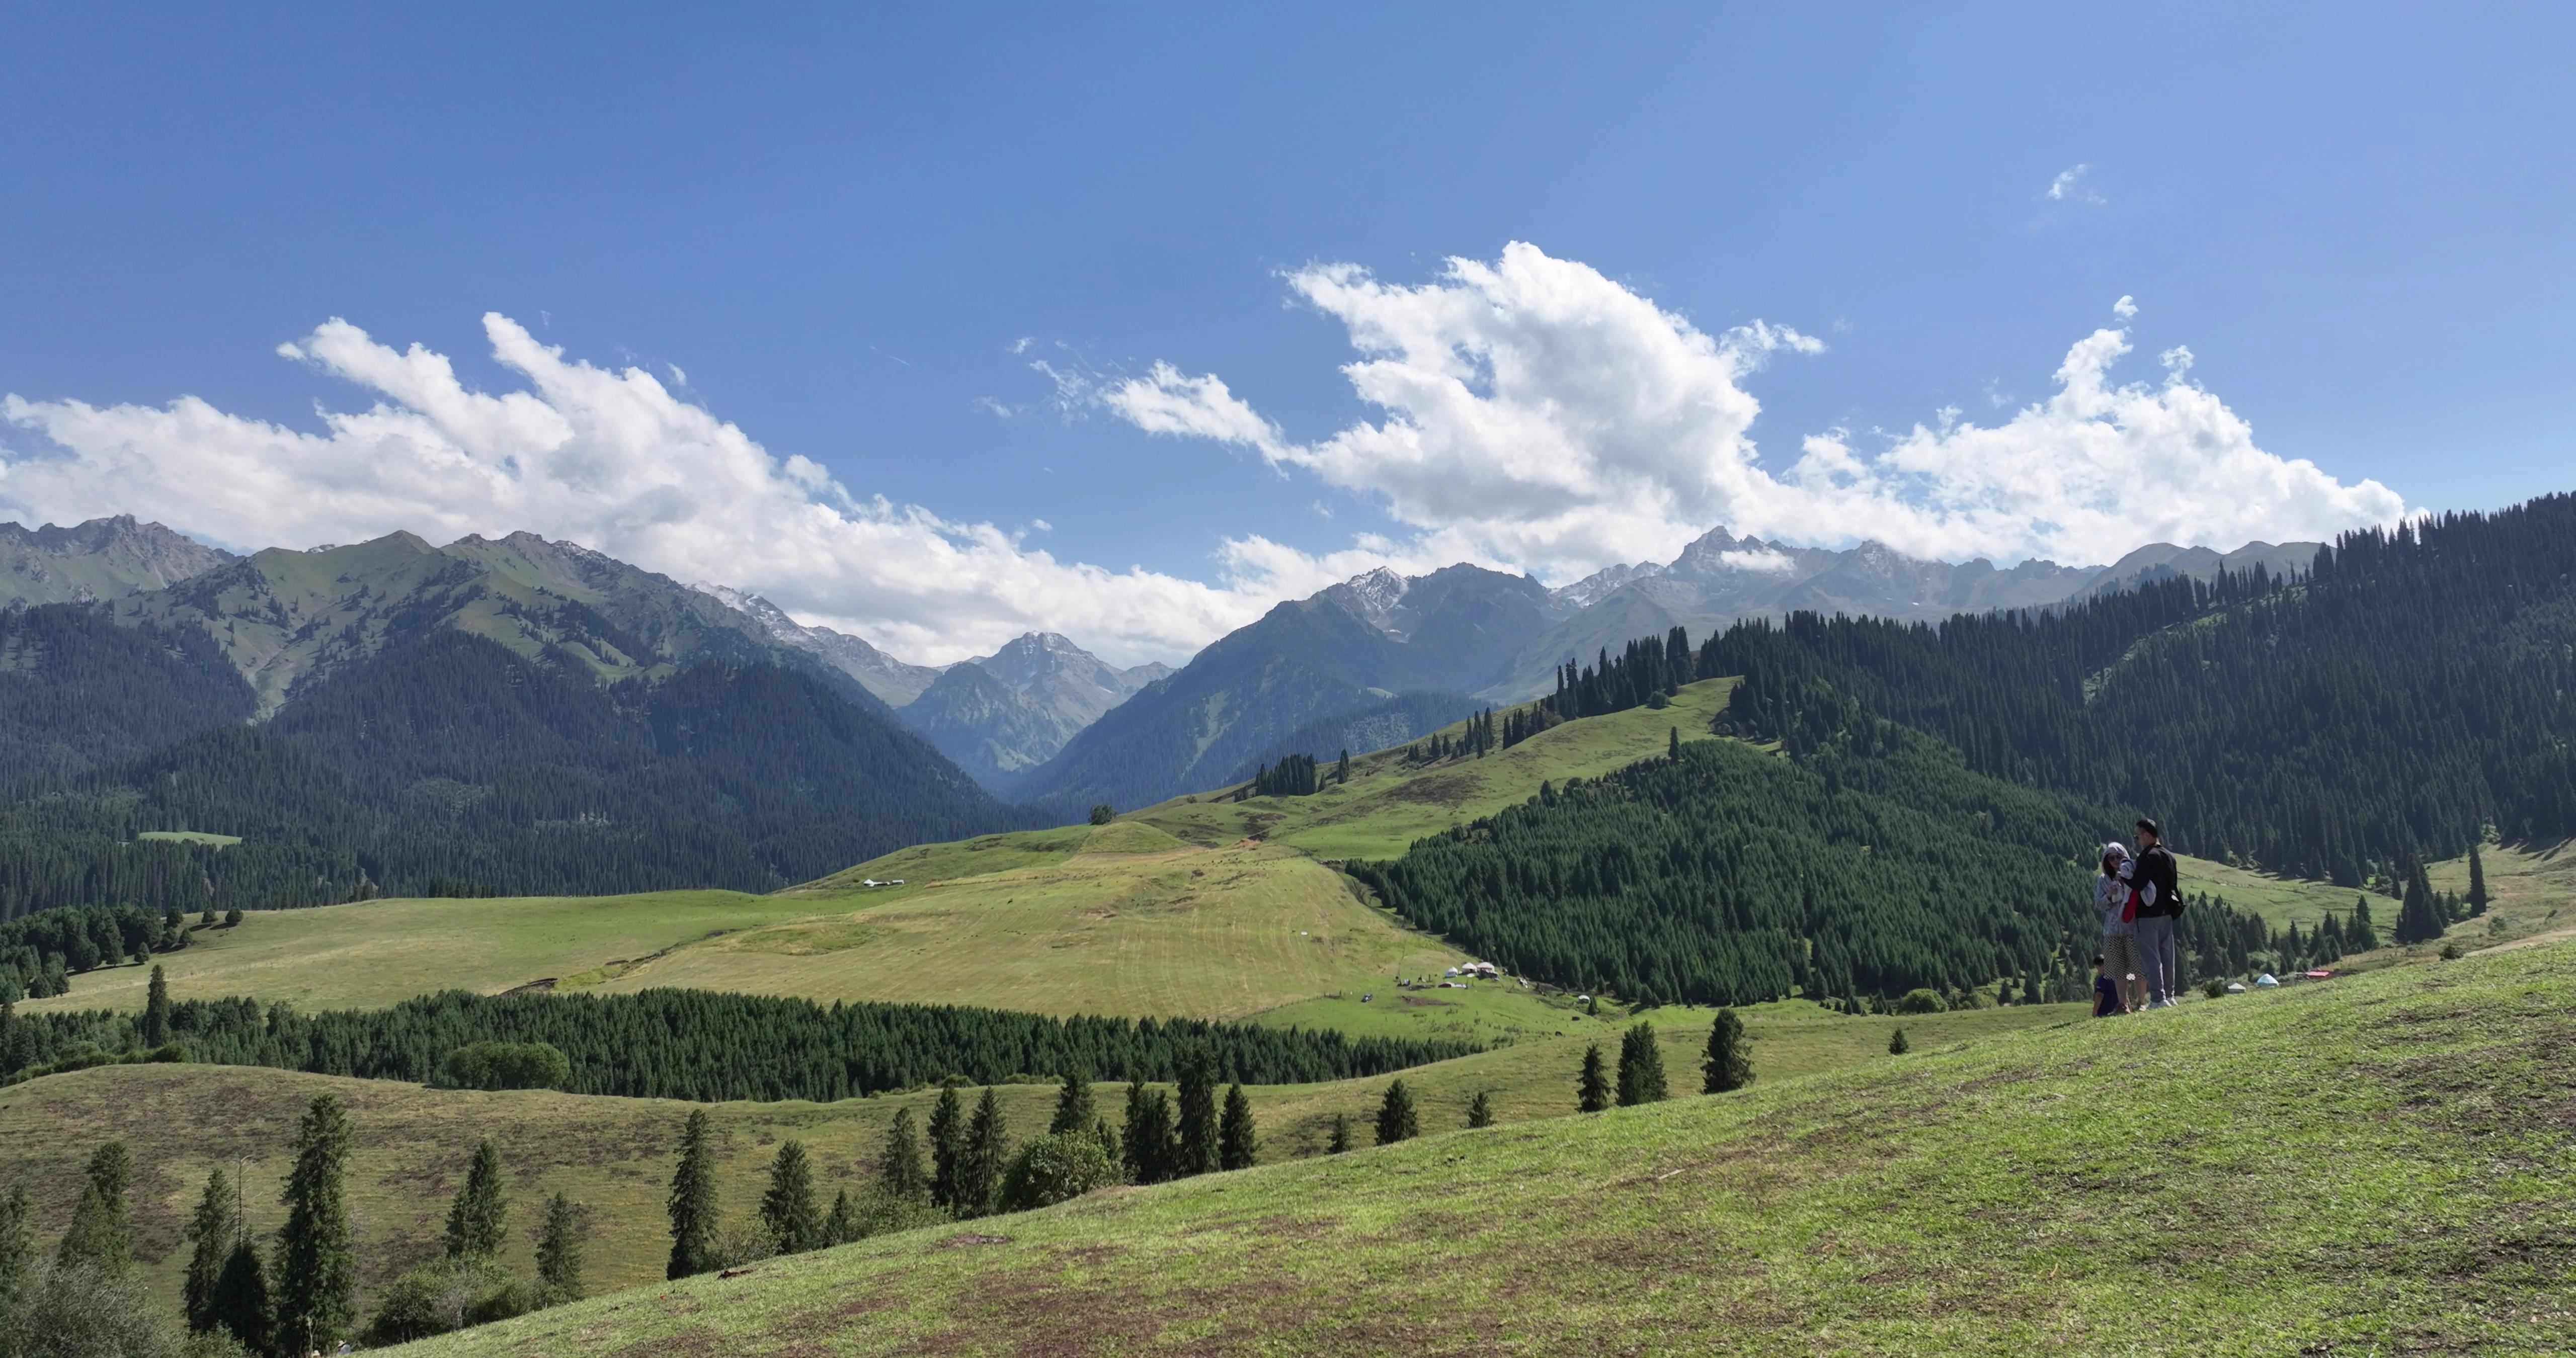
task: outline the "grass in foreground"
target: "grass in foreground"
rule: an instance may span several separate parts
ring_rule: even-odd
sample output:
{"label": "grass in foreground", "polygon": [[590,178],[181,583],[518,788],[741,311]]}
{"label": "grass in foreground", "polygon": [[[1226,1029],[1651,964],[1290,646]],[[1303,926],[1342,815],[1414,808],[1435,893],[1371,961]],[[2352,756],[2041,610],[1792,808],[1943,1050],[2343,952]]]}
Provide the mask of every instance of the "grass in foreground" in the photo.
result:
{"label": "grass in foreground", "polygon": [[2562,1188],[2576,1161],[2567,1048],[2576,1038],[2576,944],[2518,949],[1937,1051],[1731,1095],[1474,1132],[1150,1189],[1107,1191],[1055,1210],[900,1236],[596,1300],[427,1343],[424,1355],[1145,1352],[1242,1353],[1520,1352],[2177,1353],[2563,1352],[2576,1345],[2576,1214]]}
{"label": "grass in foreground", "polygon": [[[0,1187],[24,1182],[36,1196],[40,1241],[49,1246],[68,1218],[82,1163],[101,1140],[124,1138],[135,1160],[134,1218],[147,1278],[174,1306],[187,1249],[180,1232],[208,1170],[248,1158],[255,1228],[269,1229],[294,1121],[315,1093],[330,1090],[348,1104],[358,1137],[350,1192],[368,1294],[437,1252],[444,1213],[478,1137],[492,1135],[509,1170],[519,1226],[532,1226],[540,1195],[563,1190],[591,1214],[590,1277],[596,1291],[659,1280],[668,1245],[662,1208],[680,1125],[695,1104],[540,1092],[482,1093],[239,1067],[155,1065],[98,1068],[0,1089]],[[728,1221],[753,1222],[765,1167],[783,1137],[806,1142],[824,1194],[872,1175],[886,1127],[899,1107],[926,1122],[935,1091],[833,1103],[711,1104]],[[1459,1127],[1480,1090],[1504,1123],[1569,1116],[1583,1043],[1598,1039],[1615,1058],[1620,1024],[1594,1019],[1589,1035],[1522,1045],[1404,1072],[1430,1130]],[[1757,1069],[1764,1082],[1886,1058],[1887,1021],[1840,1018],[1800,1003],[1746,1010]],[[1365,1135],[1388,1078],[1251,1089],[1268,1162],[1321,1152],[1334,1113],[1347,1114]],[[2065,1019],[2061,1008],[1973,1012],[1904,1021],[1915,1038],[1932,1046]],[[1654,1012],[1674,1087],[1694,1090],[1708,1015],[1668,1009]],[[998,1087],[1015,1139],[1043,1130],[1056,1098],[1052,1083]],[[1102,1083],[1095,1093],[1113,1122],[1123,1104],[1124,1086]],[[533,1245],[515,1230],[508,1262],[527,1272]]]}

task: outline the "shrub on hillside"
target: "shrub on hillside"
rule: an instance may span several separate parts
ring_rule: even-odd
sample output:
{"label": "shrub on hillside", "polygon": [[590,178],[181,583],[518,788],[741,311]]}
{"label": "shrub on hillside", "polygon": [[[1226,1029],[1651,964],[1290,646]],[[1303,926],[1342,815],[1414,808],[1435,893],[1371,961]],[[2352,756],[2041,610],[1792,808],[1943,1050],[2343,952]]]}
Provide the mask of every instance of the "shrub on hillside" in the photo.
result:
{"label": "shrub on hillside", "polygon": [[1908,992],[1896,1002],[1896,1011],[1901,1014],[1916,1015],[1944,1012],[1951,1007],[1934,989],[1918,988]]}
{"label": "shrub on hillside", "polygon": [[543,1303],[538,1288],[487,1256],[444,1259],[409,1271],[388,1288],[364,1336],[371,1345],[401,1344],[515,1316],[537,1309]]}
{"label": "shrub on hillside", "polygon": [[1047,1133],[1025,1142],[1012,1159],[1005,1176],[1001,1199],[1005,1210],[1030,1210],[1063,1202],[1120,1181],[1120,1168],[1108,1158],[1096,1132]]}
{"label": "shrub on hillside", "polygon": [[457,1087],[482,1090],[549,1089],[561,1087],[570,1077],[570,1064],[564,1053],[551,1044],[486,1041],[461,1046],[450,1056],[446,1068],[447,1079]]}

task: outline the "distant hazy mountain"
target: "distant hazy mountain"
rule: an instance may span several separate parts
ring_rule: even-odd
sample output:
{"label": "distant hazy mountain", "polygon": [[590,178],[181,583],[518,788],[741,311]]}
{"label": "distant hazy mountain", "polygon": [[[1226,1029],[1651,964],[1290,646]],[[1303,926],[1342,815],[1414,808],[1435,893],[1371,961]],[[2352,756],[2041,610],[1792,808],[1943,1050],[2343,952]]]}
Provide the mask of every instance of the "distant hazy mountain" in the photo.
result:
{"label": "distant hazy mountain", "polygon": [[1461,564],[1418,578],[1377,570],[1303,600],[1279,604],[1261,619],[1211,644],[1181,670],[1155,683],[1077,735],[1019,785],[1021,797],[1062,814],[1098,801],[1130,808],[1228,782],[1262,758],[1274,757],[1291,734],[1337,749],[1353,730],[1380,746],[1411,738],[1465,711],[1464,693],[1490,676],[1551,619],[1572,609],[1528,578]]}
{"label": "distant hazy mountain", "polygon": [[142,524],[130,515],[90,520],[69,528],[47,524],[34,529],[0,521],[0,608],[112,599],[140,590],[162,588],[238,559],[231,554],[202,544],[157,523]]}
{"label": "distant hazy mountain", "polygon": [[771,638],[817,657],[858,682],[888,706],[898,708],[912,702],[943,673],[942,667],[906,664],[860,638],[827,628],[800,624],[764,597],[721,585],[701,584],[696,587],[758,621]]}
{"label": "distant hazy mountain", "polygon": [[2075,596],[2080,598],[2121,591],[2179,576],[2208,581],[2222,569],[2242,575],[2259,565],[2274,577],[2310,571],[2322,544],[2310,542],[2295,542],[2276,545],[2256,541],[2224,555],[2206,547],[2181,548],[2166,544],[2153,544],[2136,550],[2104,569]]}
{"label": "distant hazy mountain", "polygon": [[898,714],[978,782],[1000,795],[1009,796],[1024,773],[1055,755],[1071,738],[1149,684],[1172,672],[1160,663],[1124,670],[1108,665],[1059,634],[1030,632],[1005,645],[998,653],[951,667]]}

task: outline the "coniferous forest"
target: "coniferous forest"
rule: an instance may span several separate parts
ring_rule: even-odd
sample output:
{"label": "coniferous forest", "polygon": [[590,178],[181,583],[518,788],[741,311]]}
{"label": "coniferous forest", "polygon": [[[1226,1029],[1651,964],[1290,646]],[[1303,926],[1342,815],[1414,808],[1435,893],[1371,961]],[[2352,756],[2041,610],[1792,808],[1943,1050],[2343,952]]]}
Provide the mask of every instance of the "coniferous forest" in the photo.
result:
{"label": "coniferous forest", "polygon": [[575,1093],[698,1100],[832,1100],[924,1086],[954,1075],[985,1084],[1079,1072],[1114,1080],[1174,1080],[1185,1054],[1202,1050],[1221,1079],[1260,1084],[1335,1080],[1383,1073],[1471,1053],[1474,1045],[1178,1019],[1067,1018],[964,1007],[867,1003],[824,1006],[805,1000],[683,990],[651,990],[633,994],[480,996],[458,990],[409,1000],[385,1009],[308,1013],[240,998],[171,1004],[166,1045],[150,1044],[137,1016],[102,1010],[0,1016],[0,1075],[8,1078],[133,1056],[274,1067],[323,1074],[434,1083],[447,1079],[455,1053],[476,1043],[547,1044],[569,1062],[562,1088]]}

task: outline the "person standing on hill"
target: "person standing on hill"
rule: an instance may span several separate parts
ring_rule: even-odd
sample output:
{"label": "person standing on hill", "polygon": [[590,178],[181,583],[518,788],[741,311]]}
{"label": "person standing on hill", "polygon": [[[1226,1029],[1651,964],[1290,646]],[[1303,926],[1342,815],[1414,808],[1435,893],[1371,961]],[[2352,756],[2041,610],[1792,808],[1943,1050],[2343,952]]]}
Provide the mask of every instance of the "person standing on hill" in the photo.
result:
{"label": "person standing on hill", "polygon": [[2141,971],[2146,980],[2150,1007],[2174,1007],[2180,984],[2174,922],[2181,910],[2174,857],[2161,844],[2160,830],[2154,821],[2142,818],[2135,824],[2140,850],[2129,866],[2127,880],[2138,894],[2135,936]]}
{"label": "person standing on hill", "polygon": [[[2125,1013],[2144,1007],[2142,969],[2136,944],[2135,893],[2125,879],[2131,862],[2125,845],[2113,842],[2103,846],[2094,891],[2094,903],[2103,933],[2098,959],[2102,979],[2109,982],[2113,1006],[2107,1013]],[[2097,1017],[2106,1014],[2097,1003]]]}

